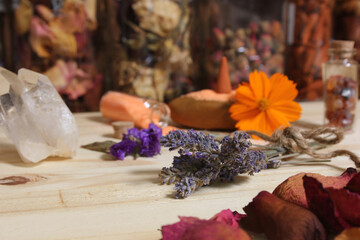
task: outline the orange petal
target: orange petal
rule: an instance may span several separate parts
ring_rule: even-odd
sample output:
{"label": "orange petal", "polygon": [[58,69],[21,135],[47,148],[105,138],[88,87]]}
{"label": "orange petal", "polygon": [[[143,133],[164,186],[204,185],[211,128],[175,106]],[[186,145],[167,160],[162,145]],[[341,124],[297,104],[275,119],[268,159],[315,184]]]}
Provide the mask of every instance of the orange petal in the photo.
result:
{"label": "orange petal", "polygon": [[249,118],[254,118],[258,113],[259,115],[259,109],[256,107],[251,107],[241,104],[234,104],[230,107],[229,112],[231,113],[231,117],[235,120],[239,120]]}
{"label": "orange petal", "polygon": [[269,123],[271,127],[272,131],[274,131],[281,127],[290,125],[288,120],[286,117],[283,113],[272,108],[271,108],[267,110],[266,113],[268,117]]}
{"label": "orange petal", "polygon": [[270,81],[272,86],[271,91],[269,95],[269,98],[270,102],[274,102],[284,100],[294,100],[298,93],[298,91],[296,88],[296,84],[290,80],[286,76],[282,74],[277,73],[273,75],[272,75],[270,79]]}
{"label": "orange petal", "polygon": [[256,99],[258,100],[262,98],[268,98],[271,89],[271,85],[270,81],[264,72],[258,72],[255,70],[254,72],[250,73],[249,80],[250,86],[254,93]]}
{"label": "orange petal", "polygon": [[253,92],[249,86],[240,85],[236,91],[236,98],[238,102],[247,105],[252,106],[256,104],[256,100]]}
{"label": "orange petal", "polygon": [[267,123],[266,127],[267,125],[266,131],[265,133],[270,136],[271,135],[272,135],[275,130],[277,130],[278,127],[276,125],[272,124],[272,121],[269,115],[269,114],[267,110],[265,114],[266,118],[266,123]]}
{"label": "orange petal", "polygon": [[295,121],[299,119],[301,115],[302,109],[298,102],[291,101],[279,101],[272,104],[271,103],[271,108],[272,108],[277,111],[282,113],[288,120],[289,121]]}
{"label": "orange petal", "polygon": [[255,116],[256,117],[245,118],[241,119],[236,125],[237,128],[241,130],[247,131],[248,130],[254,130],[262,132],[264,132],[265,128],[265,123],[266,121],[264,112],[260,112],[260,113]]}

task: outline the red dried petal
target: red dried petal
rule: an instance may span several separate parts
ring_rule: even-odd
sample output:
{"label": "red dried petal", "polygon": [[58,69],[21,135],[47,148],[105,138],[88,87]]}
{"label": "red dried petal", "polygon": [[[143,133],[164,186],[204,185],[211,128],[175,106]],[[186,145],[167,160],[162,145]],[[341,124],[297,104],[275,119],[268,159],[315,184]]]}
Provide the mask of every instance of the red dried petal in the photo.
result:
{"label": "red dried petal", "polygon": [[163,237],[163,240],[174,240],[181,239],[181,236],[184,234],[188,227],[194,224],[199,221],[200,221],[200,219],[195,217],[179,217],[181,221],[174,224],[162,226],[162,229],[161,229]]}
{"label": "red dried petal", "polygon": [[346,186],[346,188],[350,190],[352,192],[359,193],[360,195],[360,172],[356,174],[349,182]]}
{"label": "red dried petal", "polygon": [[351,240],[360,239],[360,228],[350,228],[345,230],[340,234],[333,239],[335,240]]}
{"label": "red dried petal", "polygon": [[317,179],[307,176],[303,177],[305,191],[309,209],[316,214],[324,225],[328,230],[333,232],[338,233],[347,228],[351,227],[349,223],[347,223],[345,219],[341,216],[337,208],[328,191],[324,189],[321,183]]}
{"label": "red dried petal", "polygon": [[315,215],[310,211],[304,208],[281,199],[265,191],[262,191],[254,198],[252,202],[245,207],[244,210],[248,215],[240,221],[241,225],[245,227],[245,229],[257,230],[265,233],[268,239],[273,240],[290,240],[294,239],[299,240],[326,239],[326,235],[324,227]]}
{"label": "red dried petal", "polygon": [[324,187],[332,187],[336,189],[340,189],[344,187],[357,173],[356,169],[352,168],[348,168],[342,175],[338,177],[324,176],[320,174],[312,173],[300,173],[289,178],[280,184],[273,192],[274,195],[282,199],[296,204],[301,206],[308,207],[303,184],[303,178],[305,175],[316,179],[323,184]]}
{"label": "red dried petal", "polygon": [[233,212],[233,213],[235,220],[239,223],[242,218],[246,217],[246,214],[241,214],[236,211]]}
{"label": "red dried petal", "polygon": [[349,190],[345,189],[336,189],[328,188],[326,189],[329,193],[331,198],[334,202],[336,207],[342,218],[346,220],[349,224],[357,226],[360,226],[360,194],[351,192]]}
{"label": "red dried petal", "polygon": [[200,220],[201,222],[190,227],[183,235],[180,239],[183,240],[192,240],[196,239],[201,240],[225,240],[223,239],[230,240],[249,240],[251,239],[247,233],[243,230],[239,228],[235,228],[222,222],[213,221],[205,220]]}
{"label": "red dried petal", "polygon": [[238,221],[235,217],[233,213],[230,209],[226,209],[228,210],[224,210],[212,217],[210,220],[219,221],[217,222],[222,222],[231,226],[237,228],[239,227],[238,222]]}
{"label": "red dried petal", "polygon": [[[232,240],[249,240],[251,239],[247,233],[243,229],[239,228],[234,216],[230,210],[224,210],[209,220],[202,220],[198,218],[192,217],[180,217],[180,222],[175,223],[170,225],[162,226],[162,230],[163,240],[189,240],[193,239],[212,240],[221,240],[225,239]],[[234,220],[236,224],[235,226],[233,220]]]}

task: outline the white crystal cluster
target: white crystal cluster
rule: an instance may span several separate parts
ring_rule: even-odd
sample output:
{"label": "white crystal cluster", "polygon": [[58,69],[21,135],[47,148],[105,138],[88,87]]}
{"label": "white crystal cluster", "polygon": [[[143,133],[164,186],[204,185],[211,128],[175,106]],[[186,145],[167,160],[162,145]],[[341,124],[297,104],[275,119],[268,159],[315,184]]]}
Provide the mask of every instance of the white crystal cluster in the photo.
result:
{"label": "white crystal cluster", "polygon": [[46,76],[26,69],[20,69],[17,75],[3,68],[0,68],[0,126],[15,145],[18,152],[24,162],[38,162],[50,156],[69,157],[73,156],[77,147],[78,135],[78,129],[74,118],[71,112],[65,104],[60,96],[49,80]]}

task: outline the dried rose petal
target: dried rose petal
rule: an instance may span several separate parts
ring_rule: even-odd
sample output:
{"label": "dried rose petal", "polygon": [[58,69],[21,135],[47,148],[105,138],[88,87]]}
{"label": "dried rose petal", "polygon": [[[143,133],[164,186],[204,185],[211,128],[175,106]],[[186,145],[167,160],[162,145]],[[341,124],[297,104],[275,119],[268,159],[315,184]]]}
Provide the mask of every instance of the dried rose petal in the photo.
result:
{"label": "dried rose petal", "polygon": [[356,193],[353,193],[346,189],[339,189],[327,188],[325,189],[329,192],[330,196],[339,212],[343,219],[344,218],[350,225],[360,226],[360,194]]}
{"label": "dried rose petal", "polygon": [[30,32],[30,43],[32,48],[37,55],[42,58],[50,58],[52,54],[53,53],[49,50],[52,46],[52,42],[54,38],[54,36],[49,27],[43,20],[37,17],[33,17],[31,21]]}
{"label": "dried rose petal", "polygon": [[[238,224],[239,219],[235,217],[233,213],[230,209],[225,209],[227,210],[224,210],[212,217],[210,220],[212,220],[225,223],[229,225],[237,228],[239,227]],[[241,215],[237,213],[235,213],[237,217],[238,216]]]}
{"label": "dried rose petal", "polygon": [[351,240],[360,239],[360,228],[350,228],[345,230],[340,234],[333,239],[335,240]]}
{"label": "dried rose petal", "polygon": [[207,240],[249,240],[251,239],[247,233],[243,230],[239,228],[234,228],[226,224],[221,222],[211,221],[199,220],[202,221],[195,225],[191,228],[186,231],[181,238],[181,240],[192,240],[196,239]]}
{"label": "dried rose petal", "polygon": [[234,211],[233,214],[234,217],[237,222],[239,223],[242,218],[246,217],[246,214],[241,214],[236,211]]}
{"label": "dried rose petal", "polygon": [[303,179],[304,186],[307,200],[309,209],[317,215],[324,225],[328,230],[333,232],[338,233],[347,228],[350,228],[351,226],[341,215],[337,208],[328,191],[324,189],[321,183],[316,179],[308,176],[304,176]]}
{"label": "dried rose petal", "polygon": [[304,208],[281,199],[265,191],[262,191],[255,197],[251,203],[244,208],[244,210],[248,215],[240,221],[241,225],[248,229],[265,233],[268,239],[280,240],[282,239],[290,240],[294,239],[299,240],[304,239],[308,240],[315,239],[326,239],[326,235],[324,227],[315,215],[308,210]]}
{"label": "dried rose petal", "polygon": [[357,172],[354,168],[348,168],[342,175],[338,177],[324,176],[320,174],[312,173],[300,173],[289,178],[280,184],[273,192],[274,195],[282,199],[296,204],[301,206],[308,207],[306,199],[305,192],[303,184],[303,178],[305,175],[316,179],[323,184],[324,187],[331,187],[335,189],[340,189],[344,187],[349,182],[351,178],[355,176]]}
{"label": "dried rose petal", "polygon": [[174,224],[162,226],[162,230],[161,228],[163,238],[161,239],[166,240],[174,240],[181,239],[182,235],[186,232],[187,228],[188,228],[199,221],[202,221],[198,218],[194,217],[179,217],[181,221]]}
{"label": "dried rose petal", "polygon": [[251,239],[247,233],[243,230],[237,226],[236,227],[229,225],[223,221],[211,220],[203,220],[193,217],[180,217],[180,222],[175,223],[170,225],[162,226],[162,232],[163,240],[189,240],[193,239],[212,240],[221,240],[225,239],[230,240],[249,240]]}
{"label": "dried rose petal", "polygon": [[359,193],[360,195],[360,172],[356,174],[349,182],[346,186],[346,188],[350,190],[352,192]]}

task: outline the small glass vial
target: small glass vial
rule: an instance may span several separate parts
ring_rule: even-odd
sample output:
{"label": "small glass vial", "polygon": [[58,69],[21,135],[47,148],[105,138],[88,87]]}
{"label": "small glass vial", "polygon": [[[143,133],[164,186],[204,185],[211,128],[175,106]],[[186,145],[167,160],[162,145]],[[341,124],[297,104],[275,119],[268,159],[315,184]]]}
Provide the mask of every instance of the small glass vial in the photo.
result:
{"label": "small glass vial", "polygon": [[325,125],[336,127],[349,131],[351,130],[355,120],[356,103],[358,96],[358,69],[357,62],[352,58],[356,52],[354,48],[354,41],[336,41],[338,40],[332,42],[328,52],[329,52],[330,57],[329,61],[323,64],[322,68],[323,72],[324,86],[325,116]]}

